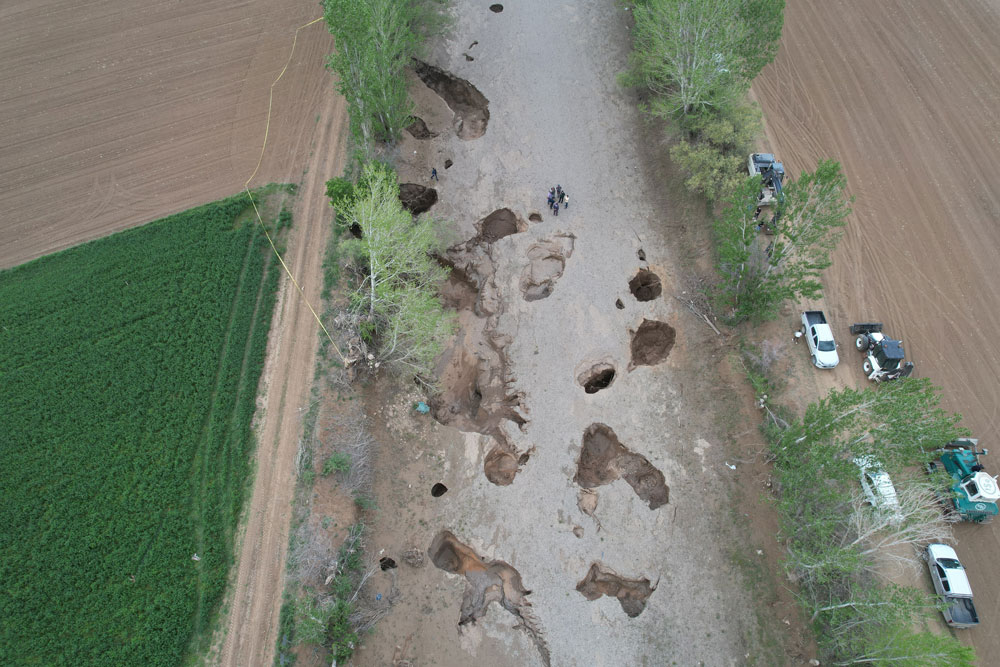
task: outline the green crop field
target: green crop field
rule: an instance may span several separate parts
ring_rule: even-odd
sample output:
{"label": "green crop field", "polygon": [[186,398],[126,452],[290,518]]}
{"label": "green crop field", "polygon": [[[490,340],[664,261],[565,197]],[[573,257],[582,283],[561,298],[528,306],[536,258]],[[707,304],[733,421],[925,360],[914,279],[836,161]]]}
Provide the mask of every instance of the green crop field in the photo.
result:
{"label": "green crop field", "polygon": [[232,556],[235,530],[250,471],[251,423],[280,270],[259,227],[248,215],[245,193],[0,272],[0,665],[177,665],[203,645],[218,610]]}

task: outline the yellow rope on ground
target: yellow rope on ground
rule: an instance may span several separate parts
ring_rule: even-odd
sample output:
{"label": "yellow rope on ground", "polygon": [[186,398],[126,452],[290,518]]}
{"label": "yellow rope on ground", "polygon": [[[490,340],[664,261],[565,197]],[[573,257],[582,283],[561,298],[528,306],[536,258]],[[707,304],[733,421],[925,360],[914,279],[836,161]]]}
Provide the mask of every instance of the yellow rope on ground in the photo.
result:
{"label": "yellow rope on ground", "polygon": [[250,183],[256,175],[262,162],[267,143],[273,99],[273,89],[283,76],[291,61],[297,42],[298,32],[324,19],[319,17],[297,28],[293,37],[293,44],[286,63],[277,77],[270,85],[268,110],[266,121],[264,140],[256,167],[244,184],[244,188],[249,197],[259,223],[275,255],[291,281],[300,294],[305,303],[342,361],[346,367],[347,361],[319,316],[307,298],[302,288],[292,273],[277,249],[272,238],[263,222],[249,187]]}

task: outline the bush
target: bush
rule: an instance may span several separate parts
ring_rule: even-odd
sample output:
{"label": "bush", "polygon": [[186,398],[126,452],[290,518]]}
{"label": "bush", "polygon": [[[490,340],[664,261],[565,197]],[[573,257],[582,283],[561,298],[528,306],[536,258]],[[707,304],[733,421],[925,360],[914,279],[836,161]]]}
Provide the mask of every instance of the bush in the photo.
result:
{"label": "bush", "polygon": [[351,457],[344,453],[336,452],[326,459],[323,465],[322,472],[322,476],[326,477],[335,472],[345,472],[350,469],[351,461]]}

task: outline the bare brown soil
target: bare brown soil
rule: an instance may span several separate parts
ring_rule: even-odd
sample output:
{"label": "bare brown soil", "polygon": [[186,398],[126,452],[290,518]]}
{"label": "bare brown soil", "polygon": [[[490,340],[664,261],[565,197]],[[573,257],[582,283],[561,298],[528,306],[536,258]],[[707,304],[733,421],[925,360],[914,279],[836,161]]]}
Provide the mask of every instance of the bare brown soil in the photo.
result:
{"label": "bare brown soil", "polygon": [[[942,408],[964,414],[964,423],[989,448],[997,429],[1000,367],[1000,295],[992,286],[995,277],[1000,213],[1000,154],[995,147],[1000,125],[997,102],[1000,97],[1000,8],[994,2],[942,3],[928,0],[873,2],[788,3],[781,52],[753,86],[767,119],[767,149],[781,157],[790,175],[814,167],[819,157],[840,160],[857,201],[844,238],[825,277],[825,309],[843,345],[838,372],[816,379],[822,385],[862,384],[859,357],[851,350],[847,327],[854,321],[883,321],[892,335],[903,339],[917,376],[929,377],[942,388]],[[957,635],[974,646],[985,665],[1000,651],[1000,581],[991,575],[1000,541],[1000,525],[961,525],[957,527],[958,553],[968,570],[983,624]],[[989,472],[1000,473],[1000,462],[990,457],[983,462]]]}
{"label": "bare brown soil", "polygon": [[[258,162],[270,85],[288,59],[293,31],[320,14],[317,6],[295,0],[256,0],[236,4],[219,0],[142,5],[114,0],[69,7],[51,3],[17,3],[6,8],[0,34],[0,53],[4,66],[0,81],[0,141],[5,154],[0,164],[0,197],[4,200],[3,233],[0,237],[0,268],[12,266],[36,257],[238,192]],[[320,22],[301,32],[293,60],[276,92],[268,140],[273,149],[266,154],[255,182],[299,181],[317,122],[318,107],[332,85],[322,63],[332,47],[332,38]]]}

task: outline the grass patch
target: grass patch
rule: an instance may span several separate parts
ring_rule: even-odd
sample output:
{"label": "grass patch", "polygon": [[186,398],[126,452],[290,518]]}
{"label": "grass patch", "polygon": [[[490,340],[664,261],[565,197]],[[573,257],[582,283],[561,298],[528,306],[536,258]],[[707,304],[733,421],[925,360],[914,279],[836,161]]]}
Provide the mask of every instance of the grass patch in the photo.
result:
{"label": "grass patch", "polygon": [[0,663],[176,665],[207,647],[232,560],[234,533],[251,474],[252,421],[279,273],[259,224],[237,222],[250,203],[243,193],[0,272],[0,357],[4,444],[0,452],[0,506],[6,525],[0,536],[0,603],[5,619],[0,626]]}

